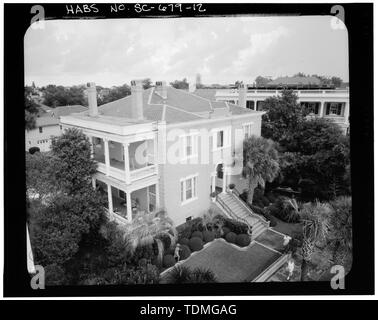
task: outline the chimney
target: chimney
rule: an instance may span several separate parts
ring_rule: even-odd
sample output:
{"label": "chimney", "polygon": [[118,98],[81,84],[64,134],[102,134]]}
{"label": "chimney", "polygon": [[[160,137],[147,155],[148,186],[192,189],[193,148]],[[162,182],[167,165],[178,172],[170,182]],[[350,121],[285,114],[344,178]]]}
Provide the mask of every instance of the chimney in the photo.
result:
{"label": "chimney", "polygon": [[159,95],[164,99],[167,99],[167,89],[166,82],[164,81],[157,81],[155,87],[155,92]]}
{"label": "chimney", "polygon": [[196,89],[196,84],[191,82],[189,84],[189,92],[194,93]]}
{"label": "chimney", "polygon": [[247,90],[247,85],[240,83],[238,90],[239,94],[238,102],[239,106],[239,107],[246,108],[246,104]]}
{"label": "chimney", "polygon": [[89,82],[91,83],[87,83],[87,94],[89,111],[89,115],[93,117],[97,116],[98,115],[97,98],[97,93],[96,86],[94,82]]}
{"label": "chimney", "polygon": [[133,120],[134,119],[141,120],[144,118],[143,115],[143,81],[141,80],[135,80],[131,81],[131,87],[132,107],[131,112]]}

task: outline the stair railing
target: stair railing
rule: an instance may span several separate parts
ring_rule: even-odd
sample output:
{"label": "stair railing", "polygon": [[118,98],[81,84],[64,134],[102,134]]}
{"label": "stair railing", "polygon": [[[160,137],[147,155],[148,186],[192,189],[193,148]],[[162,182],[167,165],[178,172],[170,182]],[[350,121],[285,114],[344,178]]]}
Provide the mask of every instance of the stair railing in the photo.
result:
{"label": "stair railing", "polygon": [[231,216],[236,220],[240,221],[244,223],[251,229],[252,229],[252,225],[245,219],[236,215],[232,210],[226,203],[218,194],[216,198],[219,203],[227,212]]}
{"label": "stair railing", "polygon": [[258,219],[259,220],[268,227],[269,227],[270,223],[266,218],[253,212],[252,208],[249,207],[240,197],[240,192],[234,188],[231,193],[234,197],[247,211],[250,215]]}

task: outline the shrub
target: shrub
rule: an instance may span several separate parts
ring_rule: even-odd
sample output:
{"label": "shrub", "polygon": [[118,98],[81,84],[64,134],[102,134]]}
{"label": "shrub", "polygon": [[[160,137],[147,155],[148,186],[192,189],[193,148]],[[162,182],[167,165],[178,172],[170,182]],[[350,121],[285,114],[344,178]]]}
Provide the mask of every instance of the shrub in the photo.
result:
{"label": "shrub", "polygon": [[295,208],[296,203],[295,199],[290,199],[286,197],[279,197],[274,204],[269,206],[267,209],[270,214],[285,222],[290,223],[295,223],[299,222],[300,218],[299,214]]}
{"label": "shrub", "polygon": [[45,281],[47,286],[54,286],[67,284],[67,280],[64,269],[60,266],[56,264],[50,264],[45,267]]}
{"label": "shrub", "polygon": [[191,252],[190,248],[186,245],[181,245],[180,250],[180,260],[184,260],[188,258],[190,256]]}
{"label": "shrub", "polygon": [[213,283],[217,282],[214,274],[211,270],[199,268],[193,270],[185,266],[179,265],[173,268],[167,275],[167,283],[175,284],[194,283]]}
{"label": "shrub", "polygon": [[201,238],[199,239],[203,240],[203,233],[199,231],[194,231],[191,236],[191,238]]}
{"label": "shrub", "polygon": [[226,241],[230,243],[235,243],[237,235],[233,232],[229,232],[225,237]]}
{"label": "shrub", "polygon": [[157,236],[157,239],[160,239],[163,243],[165,251],[166,250],[170,248],[171,244],[171,238],[166,234],[161,234]]}
{"label": "shrub", "polygon": [[224,238],[231,230],[227,227],[222,227],[223,233]]}
{"label": "shrub", "polygon": [[40,149],[37,147],[32,147],[30,148],[29,149],[29,153],[32,154],[37,153],[35,152],[40,152]]}
{"label": "shrub", "polygon": [[203,234],[203,239],[205,243],[213,241],[215,239],[215,235],[214,232],[210,231],[204,231]]}
{"label": "shrub", "polygon": [[230,229],[230,231],[236,233],[236,234],[247,233],[248,231],[248,226],[244,223],[240,222],[236,220],[226,218],[224,222],[224,226]]}
{"label": "shrub", "polygon": [[163,266],[167,268],[174,266],[176,262],[173,256],[174,255],[168,254],[163,257]]}
{"label": "shrub", "polygon": [[251,239],[249,235],[245,234],[240,234],[236,236],[236,244],[240,246],[241,247],[245,247],[249,245],[251,241]]}
{"label": "shrub", "polygon": [[182,238],[179,240],[179,244],[182,245],[188,245],[189,243],[189,239],[187,238]]}
{"label": "shrub", "polygon": [[203,243],[201,238],[198,237],[194,237],[189,240],[189,246],[192,252],[201,250],[203,247]]}
{"label": "shrub", "polygon": [[234,183],[230,183],[229,185],[229,189],[233,190],[235,188],[235,184]]}

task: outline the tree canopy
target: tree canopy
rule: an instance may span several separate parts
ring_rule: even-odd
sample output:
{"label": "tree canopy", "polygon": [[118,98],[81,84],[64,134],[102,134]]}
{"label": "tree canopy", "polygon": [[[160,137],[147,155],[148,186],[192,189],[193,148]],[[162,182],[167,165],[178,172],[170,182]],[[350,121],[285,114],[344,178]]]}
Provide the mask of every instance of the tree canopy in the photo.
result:
{"label": "tree canopy", "polygon": [[175,80],[175,81],[170,83],[172,87],[173,87],[177,89],[188,89],[189,87],[189,83],[188,83],[186,78],[182,79],[184,80]]}
{"label": "tree canopy", "polygon": [[87,99],[85,98],[84,91],[86,89],[84,85],[74,86],[68,87],[52,85],[48,85],[41,89],[43,93],[43,103],[50,107],[64,106],[71,105],[80,105],[87,106]]}
{"label": "tree canopy", "polygon": [[38,114],[39,110],[38,109],[38,105],[31,97],[32,92],[32,88],[30,87],[25,87],[24,96],[25,106],[25,129],[30,130],[34,129],[36,126],[36,118]]}

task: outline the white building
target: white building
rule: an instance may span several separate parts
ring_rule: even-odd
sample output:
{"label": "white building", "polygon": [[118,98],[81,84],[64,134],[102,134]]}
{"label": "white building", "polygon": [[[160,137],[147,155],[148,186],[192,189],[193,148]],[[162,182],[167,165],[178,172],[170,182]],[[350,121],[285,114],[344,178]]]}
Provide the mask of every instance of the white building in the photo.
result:
{"label": "white building", "polygon": [[[298,100],[301,105],[310,109],[312,114],[317,117],[323,117],[331,120],[338,124],[346,134],[349,130],[349,89],[317,89],[299,89],[293,90],[298,97]],[[220,89],[216,91],[214,98],[217,101],[225,101],[236,104],[242,107],[258,111],[262,110],[262,107],[264,100],[270,97],[277,96],[281,93],[282,89],[270,89],[248,88],[248,86],[243,86],[238,89]]]}
{"label": "white building", "polygon": [[87,108],[83,106],[79,105],[70,106],[51,108],[44,106],[40,107],[45,111],[43,114],[36,118],[36,128],[31,130],[25,130],[25,151],[29,151],[33,147],[38,147],[41,152],[48,152],[51,148],[51,140],[53,136],[59,136],[62,132],[62,128],[60,124],[60,117],[62,116],[85,111]]}

